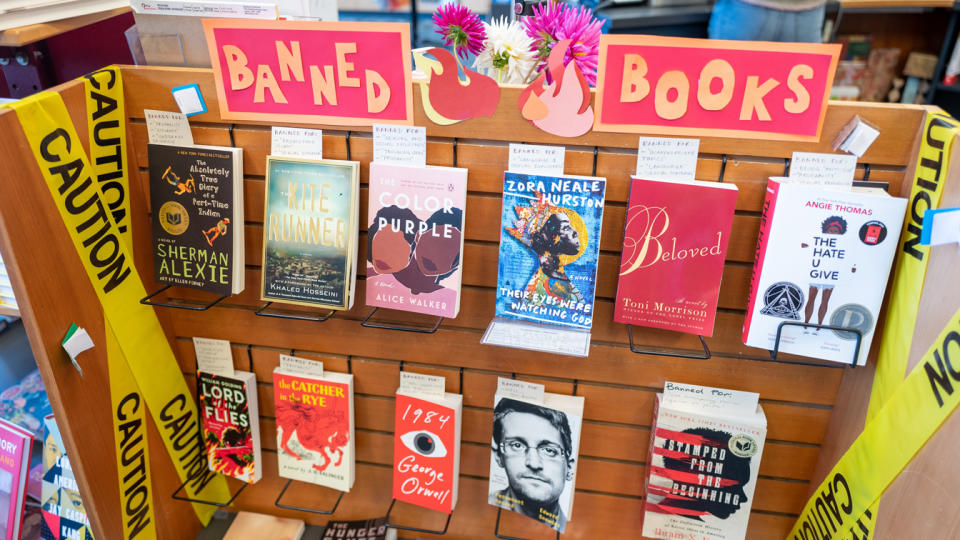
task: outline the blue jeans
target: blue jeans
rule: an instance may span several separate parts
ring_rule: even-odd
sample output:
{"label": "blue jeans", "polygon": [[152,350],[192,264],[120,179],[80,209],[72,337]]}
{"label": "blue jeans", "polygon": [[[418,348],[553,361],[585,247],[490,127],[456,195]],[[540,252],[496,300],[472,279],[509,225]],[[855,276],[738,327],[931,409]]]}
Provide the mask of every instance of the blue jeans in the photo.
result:
{"label": "blue jeans", "polygon": [[794,42],[809,42],[820,43],[824,16],[825,5],[803,11],[787,11],[767,8],[746,3],[740,0],[717,0],[713,8],[708,30],[710,39]]}

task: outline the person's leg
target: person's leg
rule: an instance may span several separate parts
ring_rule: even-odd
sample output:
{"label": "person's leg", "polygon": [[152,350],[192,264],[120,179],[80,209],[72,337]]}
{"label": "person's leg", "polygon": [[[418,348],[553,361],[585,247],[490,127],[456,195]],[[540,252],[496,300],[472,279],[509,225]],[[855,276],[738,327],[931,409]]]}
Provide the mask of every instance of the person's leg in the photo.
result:
{"label": "person's leg", "polygon": [[832,288],[828,288],[822,291],[821,304],[818,313],[818,324],[822,325],[829,308],[829,303],[833,290]]}
{"label": "person's leg", "polygon": [[751,40],[770,41],[779,31],[779,21],[774,17],[770,17],[777,11],[746,3],[739,0],[717,0],[713,8],[708,28],[708,34],[711,39],[740,40]]}
{"label": "person's leg", "polygon": [[814,284],[809,287],[808,298],[807,303],[805,307],[805,317],[804,322],[806,323],[810,322],[813,312],[818,289]]}
{"label": "person's leg", "polygon": [[822,31],[825,14],[825,5],[820,6],[809,10],[792,12],[783,12],[784,23],[778,41],[793,42],[801,42],[818,43],[822,42]]}

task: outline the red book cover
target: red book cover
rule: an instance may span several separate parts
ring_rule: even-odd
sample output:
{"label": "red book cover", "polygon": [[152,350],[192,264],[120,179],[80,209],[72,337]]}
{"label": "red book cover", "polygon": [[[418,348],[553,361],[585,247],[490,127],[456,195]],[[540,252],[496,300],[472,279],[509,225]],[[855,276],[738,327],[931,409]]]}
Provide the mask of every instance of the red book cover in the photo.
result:
{"label": "red book cover", "polygon": [[712,336],[724,263],[737,197],[736,185],[716,182],[681,182],[646,180],[633,178],[631,184],[614,317],[616,322],[708,336]]}
{"label": "red book cover", "polygon": [[398,500],[449,514],[453,511],[457,499],[459,463],[461,395],[447,393],[443,399],[434,401],[398,393],[396,394],[394,467],[393,480],[393,497]]}
{"label": "red book cover", "polygon": [[262,471],[257,410],[256,381],[253,373],[236,371],[233,378],[203,372],[199,372],[201,409],[203,417],[203,434],[210,470],[253,484],[261,478]]}

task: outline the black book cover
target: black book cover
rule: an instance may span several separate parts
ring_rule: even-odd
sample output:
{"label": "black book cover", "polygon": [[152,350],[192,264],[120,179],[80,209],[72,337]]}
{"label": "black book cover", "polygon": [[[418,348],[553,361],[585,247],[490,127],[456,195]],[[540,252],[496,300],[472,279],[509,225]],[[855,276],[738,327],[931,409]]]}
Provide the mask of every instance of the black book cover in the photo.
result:
{"label": "black book cover", "polygon": [[148,148],[151,204],[153,215],[154,268],[156,281],[177,286],[194,288],[223,295],[231,295],[233,287],[234,228],[243,224],[234,222],[234,160],[231,151],[209,148],[173,146],[150,144]]}

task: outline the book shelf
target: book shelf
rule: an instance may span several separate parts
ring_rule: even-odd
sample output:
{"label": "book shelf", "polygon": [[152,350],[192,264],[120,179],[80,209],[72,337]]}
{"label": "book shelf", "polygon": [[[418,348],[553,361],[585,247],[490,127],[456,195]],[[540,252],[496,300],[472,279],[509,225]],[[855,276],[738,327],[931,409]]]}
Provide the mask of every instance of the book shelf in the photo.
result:
{"label": "book shelf", "polygon": [[[486,504],[493,402],[497,375],[544,383],[548,392],[583,395],[586,402],[574,512],[563,538],[634,537],[640,530],[645,465],[654,396],[667,380],[759,392],[770,425],[747,538],[784,538],[805,503],[832,416],[845,378],[854,372],[840,365],[814,365],[786,354],[771,363],[768,351],[743,346],[740,335],[767,176],[780,176],[793,151],[829,152],[833,136],[857,113],[882,131],[860,163],[856,177],[889,183],[892,195],[907,190],[927,108],[920,106],[830,103],[819,142],[804,143],[702,137],[696,179],[717,182],[723,164],[724,181],[736,183],[740,192],[728,250],[714,336],[706,339],[713,357],[706,360],[631,353],[626,326],[611,322],[629,180],[636,161],[636,135],[591,132],[573,140],[544,134],[518,116],[518,88],[504,87],[496,115],[449,126],[436,126],[423,114],[419,85],[414,86],[415,123],[427,127],[427,164],[469,168],[461,309],[457,319],[444,319],[437,333],[424,335],[361,327],[369,308],[364,301],[364,280],[358,280],[355,307],[322,323],[258,317],[265,163],[270,144],[269,124],[224,122],[219,116],[212,72],[208,69],[124,67],[135,259],[146,289],[153,292],[149,194],[143,109],[177,110],[170,88],[198,82],[210,112],[190,118],[196,143],[244,147],[246,290],[205,311],[155,308],[190,387],[196,378],[192,336],[231,340],[235,367],[257,374],[265,468],[263,480],[243,490],[233,508],[302,518],[309,523],[383,516],[391,502],[393,399],[402,369],[447,376],[447,391],[464,393],[460,496],[445,538],[473,538],[492,535],[498,508]],[[119,538],[121,530],[105,347],[99,346],[79,357],[85,375],[77,374],[59,344],[71,321],[85,327],[98,345],[105,339],[102,312],[23,137],[14,112],[0,110],[0,157],[18,171],[21,181],[8,183],[0,205],[0,249],[19,293],[22,314],[97,537]],[[566,145],[566,173],[608,177],[591,354],[585,359],[480,345],[480,336],[493,314],[502,182],[510,141]],[[287,480],[278,477],[271,373],[281,353],[323,359],[326,369],[355,374],[357,481],[331,517],[278,508],[273,504]],[[189,504],[170,499],[179,482],[150,421],[150,446],[158,531],[162,538],[193,538],[200,527]],[[324,128],[324,157],[361,161],[360,224],[366,223],[366,184],[372,152],[370,129]],[[295,481],[283,497],[288,505],[330,508],[337,493]],[[635,327],[633,341],[646,347],[699,348],[696,337]],[[553,538],[553,530],[512,513],[505,513],[499,533],[530,538]],[[393,508],[392,521],[440,530],[446,516],[404,505]],[[72,82],[57,87],[85,140],[83,85]],[[204,298],[185,291],[171,301]],[[366,233],[360,231],[360,253],[365,253]]]}

